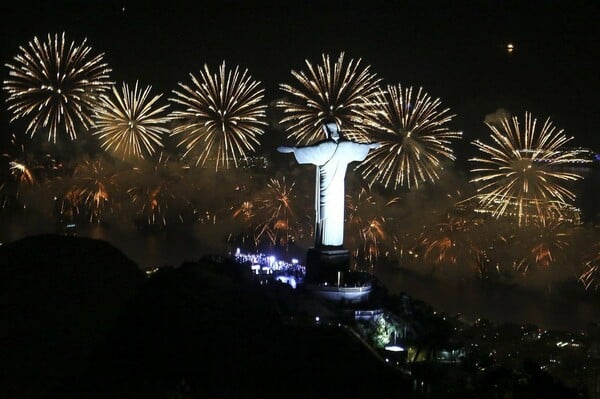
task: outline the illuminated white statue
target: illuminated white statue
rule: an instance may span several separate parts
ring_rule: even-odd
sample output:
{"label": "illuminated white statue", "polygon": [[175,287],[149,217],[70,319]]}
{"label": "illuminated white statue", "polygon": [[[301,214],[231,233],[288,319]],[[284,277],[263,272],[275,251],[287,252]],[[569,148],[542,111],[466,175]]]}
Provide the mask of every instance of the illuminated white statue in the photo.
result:
{"label": "illuminated white statue", "polygon": [[316,183],[315,205],[316,215],[315,238],[316,247],[331,246],[343,246],[343,240],[345,199],[344,182],[347,165],[354,161],[364,161],[370,149],[378,148],[381,144],[375,143],[364,144],[341,139],[339,130],[335,123],[327,123],[322,126],[329,139],[309,146],[299,147],[279,147],[278,151],[282,153],[294,153],[296,159],[299,164],[313,164],[317,166]]}

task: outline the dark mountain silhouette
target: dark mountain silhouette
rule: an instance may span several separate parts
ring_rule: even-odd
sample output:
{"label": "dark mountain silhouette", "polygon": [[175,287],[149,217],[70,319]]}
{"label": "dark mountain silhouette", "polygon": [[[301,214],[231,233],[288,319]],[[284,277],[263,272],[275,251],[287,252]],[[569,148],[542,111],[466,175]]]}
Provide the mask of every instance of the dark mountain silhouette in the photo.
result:
{"label": "dark mountain silhouette", "polygon": [[6,398],[39,397],[81,372],[86,367],[89,354],[101,343],[121,312],[144,280],[144,275],[131,260],[106,242],[84,238],[41,235],[20,240],[0,247],[0,318],[2,325],[0,332],[0,396]]}
{"label": "dark mountain silhouette", "polygon": [[401,377],[375,359],[368,351],[337,326],[314,326],[311,322],[287,323],[280,315],[276,291],[282,287],[264,288],[246,279],[239,265],[226,260],[206,258],[196,263],[187,263],[176,269],[164,268],[154,275],[140,291],[103,349],[99,350],[91,362],[92,366],[79,382],[58,393],[56,397],[143,397],[147,398],[174,397],[272,397],[283,394],[287,397],[365,396],[375,393],[394,395],[405,390]]}
{"label": "dark mountain silhouette", "polygon": [[385,397],[408,391],[402,378],[377,360],[351,336],[336,326],[315,326],[308,320],[290,323],[282,314],[281,291],[289,288],[280,286],[265,288],[246,278],[245,269],[234,263],[220,258],[207,258],[175,268],[165,267],[148,279],[119,251],[105,242],[81,238],[46,235],[28,238],[0,247],[0,295],[2,328],[0,332],[0,351],[1,367],[0,396],[4,398],[34,398],[51,397],[70,398],[143,397],[147,398],[246,397],[269,397],[282,394],[287,397],[364,396],[375,394]]}

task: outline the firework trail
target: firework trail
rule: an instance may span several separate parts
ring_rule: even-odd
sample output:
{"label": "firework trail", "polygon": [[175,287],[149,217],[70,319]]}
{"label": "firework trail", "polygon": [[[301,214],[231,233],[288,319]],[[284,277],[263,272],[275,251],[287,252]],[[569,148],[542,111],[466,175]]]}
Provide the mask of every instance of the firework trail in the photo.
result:
{"label": "firework trail", "polygon": [[598,290],[600,287],[600,242],[593,247],[595,254],[590,257],[585,261],[584,265],[584,269],[579,277],[579,281],[583,284],[586,290],[591,289]]}

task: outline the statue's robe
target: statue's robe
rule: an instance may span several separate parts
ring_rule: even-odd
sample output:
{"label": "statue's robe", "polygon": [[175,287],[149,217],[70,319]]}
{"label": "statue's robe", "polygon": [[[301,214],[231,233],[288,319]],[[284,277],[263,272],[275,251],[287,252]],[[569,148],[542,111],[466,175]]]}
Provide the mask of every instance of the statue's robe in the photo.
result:
{"label": "statue's robe", "polygon": [[341,140],[337,143],[331,139],[310,146],[294,148],[294,154],[298,164],[313,164],[317,166],[317,176],[315,200],[316,217],[315,238],[315,246],[343,246],[345,198],[344,182],[347,165],[351,162],[365,160],[371,145]]}

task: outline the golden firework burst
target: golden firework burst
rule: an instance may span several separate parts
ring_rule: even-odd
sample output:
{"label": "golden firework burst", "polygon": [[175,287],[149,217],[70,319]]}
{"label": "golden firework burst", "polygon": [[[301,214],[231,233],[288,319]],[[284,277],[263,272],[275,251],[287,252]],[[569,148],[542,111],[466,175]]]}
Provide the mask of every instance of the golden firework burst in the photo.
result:
{"label": "golden firework burst", "polygon": [[427,181],[435,181],[439,179],[439,172],[444,161],[451,161],[455,159],[450,145],[452,141],[461,137],[462,133],[453,131],[447,126],[454,116],[449,113],[449,109],[440,109],[441,99],[433,99],[420,88],[413,97],[413,87],[403,89],[399,86],[387,86],[386,90],[380,90],[376,95],[366,119],[367,129],[369,140],[380,143],[380,147],[371,151],[366,159],[359,166],[363,176],[371,179],[371,183],[378,181],[388,187],[391,183],[395,189],[399,186],[418,187],[420,183]]}
{"label": "golden firework burst", "polygon": [[470,181],[479,184],[477,197],[482,209],[489,209],[494,216],[515,214],[520,225],[536,218],[543,219],[555,214],[559,214],[566,204],[576,197],[563,183],[582,178],[577,174],[560,167],[579,160],[576,152],[564,147],[572,139],[565,136],[563,131],[555,128],[549,118],[541,125],[526,111],[523,126],[515,116],[511,120],[506,117],[501,120],[499,126],[486,123],[491,131],[491,144],[477,140],[473,143],[485,156],[470,159],[477,165],[471,171],[478,175]]}
{"label": "golden firework burst", "polygon": [[264,133],[264,128],[267,124],[265,111],[267,106],[262,103],[264,90],[260,86],[260,82],[252,79],[247,70],[241,71],[238,66],[233,70],[228,70],[223,62],[215,75],[211,72],[206,64],[199,74],[199,79],[191,73],[192,86],[179,83],[181,91],[173,90],[174,97],[169,100],[184,107],[186,109],[174,111],[171,116],[181,123],[173,129],[172,135],[181,137],[178,145],[184,149],[184,156],[196,156],[196,165],[205,165],[208,160],[215,161],[215,169],[222,167],[228,168],[231,162],[237,167],[240,158],[245,158],[256,150],[259,145],[258,137]]}
{"label": "golden firework burst", "polygon": [[138,88],[137,80],[135,86],[132,91],[127,84],[123,83],[121,93],[113,85],[112,92],[112,97],[105,95],[100,96],[100,105],[94,109],[95,126],[97,130],[94,134],[98,136],[103,148],[116,154],[123,158],[142,158],[153,155],[158,147],[163,148],[162,136],[168,133],[168,129],[164,126],[170,121],[168,117],[160,115],[169,105],[160,106],[153,108],[156,102],[161,98],[162,94],[149,98],[151,86],[148,86],[144,89]]}
{"label": "golden firework burst", "polygon": [[92,49],[86,43],[86,38],[79,46],[72,42],[67,42],[64,33],[60,36],[48,34],[46,42],[34,37],[27,47],[20,46],[20,53],[14,59],[15,63],[6,65],[9,69],[9,78],[3,82],[4,90],[8,92],[8,110],[14,113],[11,122],[17,119],[31,117],[25,131],[32,136],[39,131],[47,131],[49,141],[56,142],[58,132],[62,128],[72,140],[76,138],[79,125],[87,131],[93,124],[91,113],[101,94],[110,88],[109,74],[111,70],[103,61],[103,54],[92,56]]}
{"label": "golden firework burst", "polygon": [[325,121],[334,120],[348,138],[364,141],[364,122],[366,118],[367,106],[370,102],[372,94],[376,91],[380,79],[370,72],[370,66],[361,66],[361,60],[351,59],[348,63],[344,64],[344,53],[342,52],[335,63],[331,63],[330,55],[322,54],[322,64],[314,66],[309,60],[305,61],[309,73],[292,71],[292,74],[300,84],[297,88],[286,84],[280,84],[280,89],[293,97],[278,102],[277,106],[283,108],[285,116],[281,121],[288,133],[288,138],[294,138],[298,144],[309,144],[326,138],[322,129],[322,125]]}

